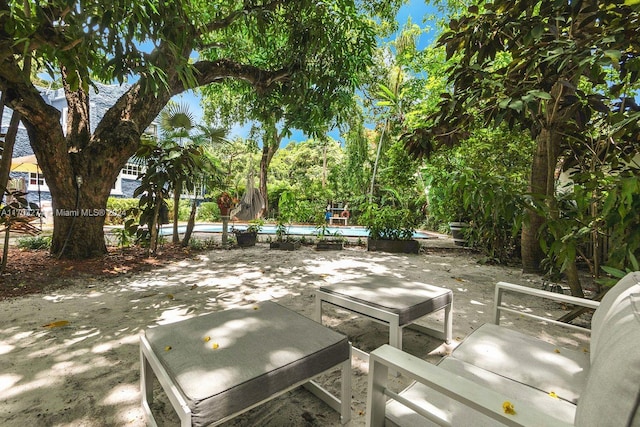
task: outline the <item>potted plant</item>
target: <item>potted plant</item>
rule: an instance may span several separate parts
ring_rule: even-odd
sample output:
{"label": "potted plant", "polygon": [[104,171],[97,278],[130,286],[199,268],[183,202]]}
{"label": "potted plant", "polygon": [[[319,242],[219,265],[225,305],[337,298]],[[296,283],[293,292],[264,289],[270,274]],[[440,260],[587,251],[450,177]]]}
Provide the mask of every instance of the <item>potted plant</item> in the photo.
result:
{"label": "potted plant", "polygon": [[239,247],[244,247],[255,246],[257,239],[257,235],[262,229],[264,222],[260,219],[257,219],[249,221],[249,226],[245,229],[232,229],[237,241]]}
{"label": "potted plant", "polygon": [[287,227],[282,221],[279,221],[276,226],[276,237],[275,241],[270,242],[270,249],[285,250],[291,251],[299,248],[301,245],[300,241],[294,238],[288,234]]}
{"label": "potted plant", "polygon": [[342,250],[344,243],[344,238],[339,231],[332,233],[329,230],[326,224],[322,223],[316,227],[316,236],[318,239],[316,243],[315,250]]}
{"label": "potted plant", "polygon": [[413,238],[417,219],[415,214],[407,208],[392,206],[389,205],[381,206],[375,203],[371,203],[365,209],[363,214],[360,219],[361,223],[369,230],[369,236],[367,242],[367,249],[370,251],[380,251],[402,253],[418,253],[420,248],[419,242]]}

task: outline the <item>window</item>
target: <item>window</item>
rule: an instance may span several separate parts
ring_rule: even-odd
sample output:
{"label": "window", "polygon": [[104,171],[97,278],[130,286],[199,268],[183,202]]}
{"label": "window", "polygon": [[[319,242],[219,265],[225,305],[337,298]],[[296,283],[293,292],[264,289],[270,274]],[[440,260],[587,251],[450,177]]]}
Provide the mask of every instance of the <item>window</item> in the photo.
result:
{"label": "window", "polygon": [[29,185],[32,186],[46,186],[46,184],[43,175],[36,173],[30,173],[29,176]]}
{"label": "window", "polygon": [[123,168],[121,172],[122,175],[129,179],[137,179],[137,178],[144,170],[143,166],[138,164],[131,163],[127,163]]}
{"label": "window", "polygon": [[28,191],[39,192],[49,192],[49,189],[43,175],[38,173],[29,173],[28,183],[27,188]]}

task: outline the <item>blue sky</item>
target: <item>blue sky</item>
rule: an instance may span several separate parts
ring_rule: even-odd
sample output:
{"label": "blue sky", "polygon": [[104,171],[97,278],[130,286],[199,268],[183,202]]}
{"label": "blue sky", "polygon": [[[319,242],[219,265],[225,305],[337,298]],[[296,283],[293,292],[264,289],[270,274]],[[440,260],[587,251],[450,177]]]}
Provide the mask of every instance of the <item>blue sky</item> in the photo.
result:
{"label": "blue sky", "polygon": [[[424,0],[410,0],[409,3],[401,8],[398,14],[398,20],[400,28],[410,17],[413,22],[423,27],[430,25],[423,22],[425,17],[435,14],[436,10],[433,6],[425,4]],[[200,97],[196,95],[193,91],[188,91],[173,98],[175,102],[187,104],[194,116],[196,122],[200,122],[202,118],[203,112],[200,103]],[[309,138],[302,132],[297,130],[293,132],[291,137],[283,140],[281,146],[285,146],[292,141],[304,141]],[[248,135],[249,125],[242,127],[238,126],[230,130],[230,139],[237,137],[245,137]],[[423,34],[418,41],[418,48],[423,49],[431,43],[432,37],[428,34]],[[337,130],[329,133],[329,136],[337,140],[342,140]]]}

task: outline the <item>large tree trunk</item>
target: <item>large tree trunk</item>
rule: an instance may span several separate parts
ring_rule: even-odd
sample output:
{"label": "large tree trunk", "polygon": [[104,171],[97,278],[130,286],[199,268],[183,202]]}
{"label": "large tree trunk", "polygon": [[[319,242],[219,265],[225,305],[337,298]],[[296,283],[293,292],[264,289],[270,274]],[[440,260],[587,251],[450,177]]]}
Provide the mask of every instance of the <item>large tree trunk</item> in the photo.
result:
{"label": "large tree trunk", "polygon": [[[528,209],[525,213],[525,220],[523,224],[521,243],[521,253],[523,272],[528,273],[537,273],[541,271],[541,262],[544,256],[539,239],[539,232],[545,221],[544,217]],[[547,191],[548,169],[549,162],[547,145],[550,141],[548,131],[543,130],[536,139],[536,151],[533,158],[531,171],[529,179],[528,193],[539,196],[546,196]]]}
{"label": "large tree trunk", "polygon": [[279,133],[274,123],[272,130],[270,130],[272,134],[270,138],[265,138],[263,145],[262,155],[260,163],[259,190],[264,202],[264,208],[260,216],[266,217],[269,209],[268,194],[267,183],[269,166],[272,159],[278,149],[285,131]]}
{"label": "large tree trunk", "polygon": [[55,197],[52,191],[53,201],[54,228],[52,240],[51,252],[54,256],[75,259],[80,259],[96,257],[103,254],[107,251],[103,229],[104,225],[107,199],[109,191],[105,191],[102,184],[104,180],[99,176],[83,178],[81,185],[75,185],[75,190],[66,190],[62,193],[56,192]]}

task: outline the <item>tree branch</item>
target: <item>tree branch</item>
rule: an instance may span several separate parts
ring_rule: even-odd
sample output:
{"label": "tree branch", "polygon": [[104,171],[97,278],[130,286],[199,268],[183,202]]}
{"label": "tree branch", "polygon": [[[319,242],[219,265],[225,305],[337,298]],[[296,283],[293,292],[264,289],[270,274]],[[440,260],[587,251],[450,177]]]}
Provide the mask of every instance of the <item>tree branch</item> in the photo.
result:
{"label": "tree branch", "polygon": [[[286,0],[274,0],[264,5],[258,6],[243,7],[243,8],[230,13],[229,15],[222,19],[214,21],[208,24],[205,28],[206,32],[210,32],[218,30],[227,27],[237,19],[244,15],[248,15],[254,12],[261,10],[274,10],[280,5],[286,3]],[[203,36],[202,32],[198,32],[197,36]]]}
{"label": "tree branch", "polygon": [[[221,59],[216,61],[201,61],[194,64],[196,70],[195,75],[198,86],[202,86],[229,78],[239,79],[248,82],[260,93],[269,89],[273,84],[288,80],[295,69],[294,67],[288,67],[270,71],[259,68],[251,65],[239,64],[233,61],[225,59]],[[185,88],[180,86],[180,82],[176,82],[173,88],[175,94],[182,92]]]}

